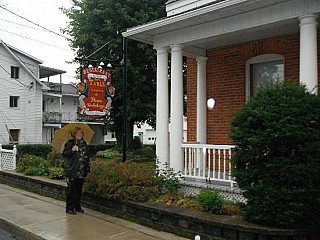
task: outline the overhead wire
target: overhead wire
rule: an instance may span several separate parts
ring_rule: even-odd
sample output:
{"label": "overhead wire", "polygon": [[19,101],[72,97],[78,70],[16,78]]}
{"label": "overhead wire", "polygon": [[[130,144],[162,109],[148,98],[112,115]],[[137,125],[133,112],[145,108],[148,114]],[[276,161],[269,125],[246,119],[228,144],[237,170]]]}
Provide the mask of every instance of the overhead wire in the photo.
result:
{"label": "overhead wire", "polygon": [[[64,38],[70,41],[71,39],[67,37],[66,36],[51,30],[39,24],[34,22],[29,19],[14,12],[8,9],[3,6],[0,6],[0,8],[1,8],[16,16],[25,20],[40,28],[35,28],[31,26],[26,25],[3,19],[0,19],[0,20],[15,24],[25,27],[31,28],[40,31],[46,31],[54,34]],[[29,37],[23,36],[23,35],[11,32],[4,29],[0,29],[0,31],[6,32],[10,34],[15,35],[22,38],[37,42],[43,44],[53,47],[61,49],[65,51],[73,52],[73,50],[62,47],[35,39]],[[73,80],[75,79],[75,75],[74,77],[67,75],[65,75],[63,76]]]}
{"label": "overhead wire", "polygon": [[61,34],[51,30],[45,27],[30,20],[25,17],[22,16],[4,7],[0,5],[0,8],[4,9],[4,10],[9,12],[14,15],[23,19],[41,28],[42,28],[47,31],[59,36],[64,38],[68,40],[72,40],[71,39]]}
{"label": "overhead wire", "polygon": [[19,23],[15,22],[0,18],[0,21],[3,21],[17,25],[29,28],[40,31],[44,31],[42,32],[46,31],[46,30],[34,27],[27,25],[26,25]]}
{"label": "overhead wire", "polygon": [[40,43],[54,47],[62,49],[67,51],[71,51],[73,52],[72,50],[65,48],[61,47],[48,43],[44,42],[31,38],[15,33],[2,29],[0,29],[0,31],[1,31],[11,34],[16,35],[16,36],[24,38],[30,40]]}
{"label": "overhead wire", "polygon": [[[1,54],[0,52],[0,56],[4,58],[6,58],[6,59],[1,59],[1,61],[9,63],[12,63],[12,61],[8,61],[11,60],[16,60],[13,57],[5,55],[6,54]],[[37,67],[37,65],[36,64],[32,64],[29,62],[25,61],[22,59],[20,59],[20,61],[29,66]],[[63,78],[68,78],[74,80],[76,79],[76,76],[72,76],[65,74],[63,74]],[[11,75],[6,69],[5,71],[10,75]],[[9,60],[5,60],[7,59],[8,59]]]}

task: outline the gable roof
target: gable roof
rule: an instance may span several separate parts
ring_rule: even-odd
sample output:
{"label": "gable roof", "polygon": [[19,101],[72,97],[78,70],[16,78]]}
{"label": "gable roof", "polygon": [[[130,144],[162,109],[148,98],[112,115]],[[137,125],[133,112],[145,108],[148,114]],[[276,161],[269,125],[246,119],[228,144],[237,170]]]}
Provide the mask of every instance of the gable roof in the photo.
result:
{"label": "gable roof", "polygon": [[[0,45],[2,45],[16,61],[18,61],[22,67],[26,70],[35,81],[40,84],[43,90],[49,90],[51,89],[38,79],[41,78],[53,76],[64,73],[66,73],[66,71],[58,69],[43,66],[39,65],[43,63],[43,61],[25,52],[6,43],[0,39]],[[39,66],[39,78],[36,76],[34,74],[14,52],[17,52],[36,62]]]}
{"label": "gable roof", "polygon": [[4,44],[10,49],[20,53],[21,54],[39,63],[40,64],[44,63],[43,62],[43,61],[25,52],[10,45],[6,43],[1,40],[0,41],[1,42]]}
{"label": "gable roof", "polygon": [[0,45],[2,45],[15,60],[20,64],[37,83],[39,83],[43,90],[49,90],[49,88],[40,81],[37,76],[33,75],[35,74],[24,64],[24,62],[13,52],[16,51],[25,56],[35,61],[39,64],[43,62],[42,61],[22,51],[7,44],[1,40],[0,41]]}

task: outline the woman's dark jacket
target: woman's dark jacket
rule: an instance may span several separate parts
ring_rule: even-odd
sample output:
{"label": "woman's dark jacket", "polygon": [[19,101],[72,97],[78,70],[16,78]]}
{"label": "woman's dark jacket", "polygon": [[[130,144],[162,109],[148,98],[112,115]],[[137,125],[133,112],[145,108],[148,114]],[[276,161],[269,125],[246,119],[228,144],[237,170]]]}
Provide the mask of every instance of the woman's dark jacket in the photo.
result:
{"label": "woman's dark jacket", "polygon": [[[83,140],[78,140],[70,139],[65,145],[64,150],[62,154],[65,159],[64,160],[64,169],[65,177],[71,179],[73,179],[77,177],[79,171],[84,178],[90,170],[90,160],[88,156],[87,145],[87,143]],[[76,144],[79,148],[79,151],[72,151],[72,147]]]}

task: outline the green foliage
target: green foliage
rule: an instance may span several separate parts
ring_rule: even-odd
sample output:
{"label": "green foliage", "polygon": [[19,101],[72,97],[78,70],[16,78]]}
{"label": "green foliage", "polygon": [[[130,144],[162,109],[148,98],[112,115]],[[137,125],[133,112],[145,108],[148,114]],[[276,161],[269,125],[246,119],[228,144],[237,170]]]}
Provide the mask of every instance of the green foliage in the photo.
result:
{"label": "green foliage", "polygon": [[174,193],[178,192],[181,186],[180,181],[181,177],[181,173],[174,172],[172,169],[167,170],[163,170],[157,169],[157,173],[159,181],[159,183],[158,183],[161,188],[163,192]]}
{"label": "green foliage", "polygon": [[134,151],[139,150],[143,148],[143,145],[139,137],[137,136],[136,135],[133,139],[133,140],[130,146],[128,147]]}
{"label": "green foliage", "polygon": [[34,167],[33,166],[26,168],[26,170],[24,172],[25,175],[30,176],[40,176],[44,175],[45,172],[43,168],[39,167]]}
{"label": "green foliage", "polygon": [[17,147],[18,154],[21,156],[27,154],[38,156],[44,158],[46,158],[48,153],[50,153],[52,150],[52,146],[48,144],[18,144]]}
{"label": "green foliage", "polygon": [[52,167],[58,167],[63,168],[64,159],[61,153],[57,153],[54,151],[53,151],[47,155],[47,161],[49,166]]}
{"label": "green foliage", "polygon": [[106,150],[113,147],[115,145],[113,144],[99,144],[101,145],[96,144],[98,145],[88,145],[88,153],[89,157],[91,157],[95,156],[97,152]]}
{"label": "green foliage", "polygon": [[141,201],[145,201],[151,198],[153,198],[160,194],[161,189],[157,185],[157,179],[155,176],[155,172],[154,167],[145,164],[141,164],[130,161],[123,163],[116,160],[105,160],[97,159],[91,162],[91,172],[88,176],[85,186],[85,190],[91,192],[95,193],[105,198],[117,198]]}
{"label": "green foliage", "polygon": [[233,159],[235,169],[234,174],[240,187],[245,190],[244,196],[249,200],[244,208],[245,218],[249,221],[266,225],[284,227],[314,227],[320,223],[320,144],[320,97],[309,93],[304,86],[277,83],[266,87],[258,92],[257,96],[252,98],[237,114],[232,123],[231,137],[236,145],[236,153]]}
{"label": "green foliage", "polygon": [[199,204],[194,197],[188,196],[184,194],[178,193],[167,193],[162,195],[157,198],[156,202],[161,203],[168,205],[178,206],[181,207],[191,209],[199,210],[203,210],[201,206]]}
{"label": "green foliage", "polygon": [[96,154],[97,157],[102,157],[108,160],[115,159],[115,158],[120,159],[122,155],[122,153],[116,148],[112,148],[102,151],[98,151]]}
{"label": "green foliage", "polygon": [[224,202],[223,198],[221,197],[217,191],[207,189],[203,189],[196,195],[196,199],[200,205],[202,207],[206,210],[211,212],[215,214],[220,214],[222,213],[222,209]]}
{"label": "green foliage", "polygon": [[63,179],[64,177],[64,169],[61,167],[49,167],[48,171],[49,169],[49,172],[48,177],[52,179]]}
{"label": "green foliage", "polygon": [[24,174],[30,176],[47,176],[52,179],[61,179],[64,177],[63,162],[62,156],[60,154],[56,154],[52,153],[53,154],[48,154],[48,160],[46,160],[42,157],[27,154],[22,156],[21,157],[18,162],[17,165],[16,171]]}
{"label": "green foliage", "polygon": [[[97,1],[85,0],[80,1],[72,1],[74,6],[69,9],[64,9],[64,12],[70,20],[68,27],[63,30],[71,36],[70,45],[76,52],[77,57],[81,58],[85,58],[98,49],[100,49],[91,57],[94,59],[102,59],[106,58],[111,59],[112,63],[115,68],[111,70],[113,75],[113,84],[116,89],[123,89],[122,83],[122,67],[119,67],[122,59],[122,40],[121,31],[136,26],[161,18],[165,16],[165,4],[166,0],[130,1],[96,0]],[[156,74],[156,55],[152,46],[134,41],[128,41],[127,60],[127,87],[128,91],[127,98],[127,107],[128,125],[127,140],[131,141],[133,124],[146,121],[154,126],[155,112]],[[108,131],[116,132],[118,144],[122,142],[122,127],[123,95],[122,91],[117,91],[112,103],[113,108],[112,113],[106,120],[106,127]]]}
{"label": "green foliage", "polygon": [[[46,160],[42,157],[40,157],[33,155],[28,154],[21,156],[21,157],[17,163],[16,171],[21,173],[25,173],[26,170],[29,174],[28,175],[33,172],[38,173],[40,173],[36,175],[39,175],[42,170],[43,174],[47,168],[47,164]],[[38,170],[34,169],[28,170],[28,168],[38,168]]]}

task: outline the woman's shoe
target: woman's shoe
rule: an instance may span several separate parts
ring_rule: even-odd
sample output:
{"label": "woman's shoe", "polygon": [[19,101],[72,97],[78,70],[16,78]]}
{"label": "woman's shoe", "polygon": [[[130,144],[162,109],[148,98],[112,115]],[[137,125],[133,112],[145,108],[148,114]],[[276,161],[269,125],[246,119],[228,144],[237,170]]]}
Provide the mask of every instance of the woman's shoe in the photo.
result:
{"label": "woman's shoe", "polygon": [[84,213],[84,210],[81,208],[77,209],[75,209],[77,212]]}
{"label": "woman's shoe", "polygon": [[74,210],[66,210],[66,213],[71,214],[76,214],[76,211]]}

